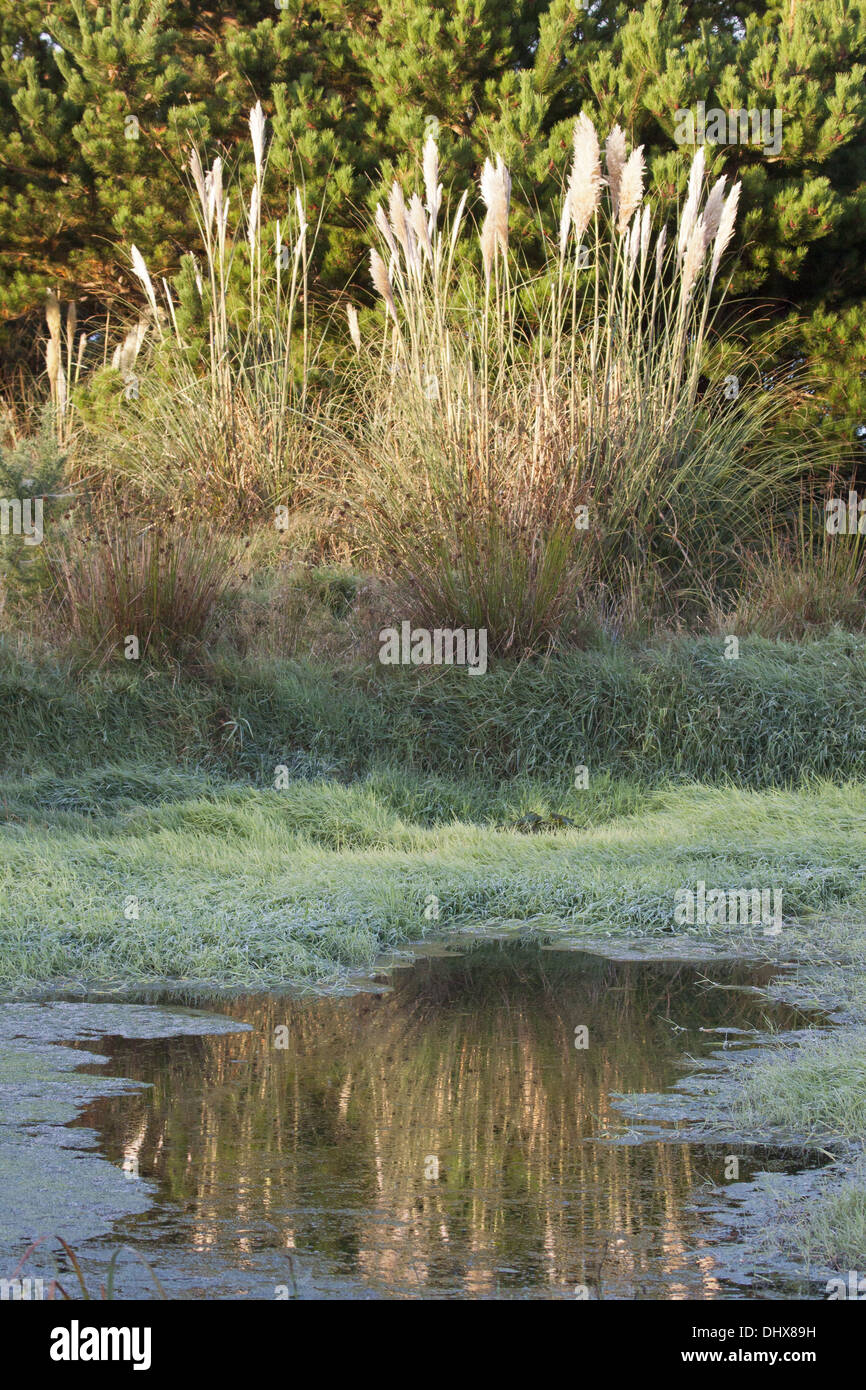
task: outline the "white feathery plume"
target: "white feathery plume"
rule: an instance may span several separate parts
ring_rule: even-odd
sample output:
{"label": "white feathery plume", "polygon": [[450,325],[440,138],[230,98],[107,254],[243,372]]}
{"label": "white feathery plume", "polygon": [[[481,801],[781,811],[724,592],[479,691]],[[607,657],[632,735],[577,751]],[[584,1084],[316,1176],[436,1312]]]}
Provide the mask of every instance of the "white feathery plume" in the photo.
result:
{"label": "white feathery plume", "polygon": [[681,258],[685,254],[697,216],[704,175],[705,156],[702,144],[694,155],[690,172],[687,197],[681,219],[678,240],[678,254]]}
{"label": "white feathery plume", "polygon": [[389,197],[389,213],[390,223],[394,236],[408,258],[409,235],[408,230],[407,211],[401,185],[395,180],[392,185]]}
{"label": "white feathery plume", "polygon": [[432,261],[432,244],[430,238],[425,208],[418,193],[414,193],[410,199],[409,210],[409,223],[416,239],[427,259]]}
{"label": "white feathery plume", "polygon": [[391,283],[386,266],[381,256],[374,248],[370,252],[370,259],[371,277],[375,288],[385,303],[394,320],[395,324],[399,323]]}
{"label": "white feathery plume", "polygon": [[724,202],[724,193],[726,181],[726,176],[722,175],[715,184],[707,200],[704,210],[704,230],[707,246],[713,240],[718,230]]}
{"label": "white feathery plume", "polygon": [[443,190],[438,181],[439,169],[439,156],[437,143],[430,135],[425,143],[423,155],[423,170],[425,189],[426,206],[428,217],[428,231],[431,238],[437,222]]}
{"label": "white feathery plume", "polygon": [[737,182],[731,189],[724,203],[715,240],[711,265],[711,276],[715,277],[722,256],[733,234],[736,219],[741,183]]}
{"label": "white feathery plume", "polygon": [[643,196],[643,180],[644,172],[643,145],[633,150],[623,168],[619,188],[619,208],[617,225],[620,233],[625,233],[633,215],[640,203]]}
{"label": "white feathery plume", "polygon": [[208,229],[212,221],[208,216],[208,198],[200,156],[197,149],[193,148],[190,156],[189,165],[204,217],[207,221]]}
{"label": "white feathery plume", "polygon": [[387,216],[381,204],[376,207],[375,219],[376,225],[384,239],[392,256],[396,257],[398,254],[397,246],[390,228]]}
{"label": "white feathery plume", "polygon": [[657,239],[655,260],[656,266],[656,276],[658,279],[661,275],[665,248],[667,241],[667,227],[663,226]]}
{"label": "white feathery plume", "polygon": [[261,183],[263,165],[265,118],[260,101],[257,101],[249,116],[249,124],[253,147],[257,181]]}
{"label": "white feathery plume", "polygon": [[703,215],[699,215],[694,224],[686,249],[682,267],[682,294],[684,303],[688,301],[704,259],[705,247]]}
{"label": "white feathery plume", "polygon": [[613,214],[616,219],[619,212],[619,195],[622,173],[626,160],[626,140],[625,133],[617,123],[612,129],[605,142],[605,160]]}
{"label": "white feathery plume", "polygon": [[207,203],[208,226],[212,223],[215,216],[218,227],[221,223],[223,198],[222,191],[222,160],[218,157],[214,160],[211,170],[206,174],[205,183]]}
{"label": "white feathery plume", "polygon": [[406,261],[409,272],[419,283],[423,274],[423,266],[421,257],[418,250],[417,238],[407,212],[406,233],[407,237],[406,256]]}
{"label": "white feathery plume", "polygon": [[598,205],[601,193],[602,179],[598,135],[591,120],[583,111],[574,126],[573,139],[574,154],[567,195],[567,201],[576,240],[580,241]]}
{"label": "white feathery plume", "polygon": [[348,302],[346,307],[348,324],[351,340],[356,349],[359,353],[361,346],[361,340],[360,331],[357,313],[355,306]]}
{"label": "white feathery plume", "polygon": [[155,319],[158,323],[157,303],[152,281],[141,253],[137,247],[133,244],[130,251],[133,271],[142,283]]}
{"label": "white feathery plume", "polygon": [[481,243],[486,273],[489,277],[497,245],[505,256],[508,245],[508,221],[511,191],[511,177],[501,155],[497,155],[495,165],[487,158],[484,165],[480,181],[480,191],[487,210],[481,236]]}

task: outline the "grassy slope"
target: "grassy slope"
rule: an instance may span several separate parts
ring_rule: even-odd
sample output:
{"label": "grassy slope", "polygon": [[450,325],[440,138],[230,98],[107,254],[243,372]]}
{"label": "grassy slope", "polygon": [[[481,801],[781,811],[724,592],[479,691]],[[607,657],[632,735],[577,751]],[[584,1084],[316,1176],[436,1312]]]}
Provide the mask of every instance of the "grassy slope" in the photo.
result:
{"label": "grassy slope", "polygon": [[866,638],[837,633],[801,646],[743,637],[738,660],[725,660],[722,638],[686,639],[637,651],[623,648],[567,653],[548,662],[494,665],[484,677],[449,668],[428,671],[370,666],[324,668],[290,661],[263,668],[222,665],[197,678],[176,678],[127,665],[73,682],[62,668],[23,666],[0,650],[0,770],[31,772],[39,767],[67,777],[70,769],[114,762],[209,768],[268,786],[279,763],[302,775],[329,773],[352,778],[384,763],[438,776],[471,776],[496,781],[524,774],[568,786],[578,763],[620,779],[713,781],[727,778],[743,786],[773,786],[811,773],[836,780],[866,775]]}
{"label": "grassy slope", "polygon": [[[616,791],[608,786],[585,818],[603,823],[536,836],[463,821],[423,826],[398,816],[386,791],[374,784],[296,783],[280,793],[239,786],[189,788],[190,795],[146,806],[124,805],[97,817],[43,807],[32,819],[8,823],[3,834],[0,904],[0,971],[6,984],[63,977],[139,979],[163,975],[230,982],[328,976],[336,967],[368,964],[381,948],[462,922],[495,917],[528,918],[545,914],[595,930],[657,934],[672,930],[675,889],[703,880],[712,887],[781,887],[786,917],[827,909],[860,898],[866,876],[866,788],[820,784],[809,790],[752,792],[695,787],[653,792],[653,809],[610,819]],[[129,897],[140,900],[138,920],[123,915]]]}

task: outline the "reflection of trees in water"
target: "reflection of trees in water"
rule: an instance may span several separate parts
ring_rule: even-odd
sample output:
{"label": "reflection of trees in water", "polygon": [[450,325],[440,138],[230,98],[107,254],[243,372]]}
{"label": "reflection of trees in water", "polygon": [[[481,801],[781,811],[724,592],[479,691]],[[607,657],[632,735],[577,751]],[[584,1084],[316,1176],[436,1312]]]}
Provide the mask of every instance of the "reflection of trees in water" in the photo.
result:
{"label": "reflection of trees in water", "polygon": [[[514,1282],[559,1290],[595,1280],[603,1253],[605,1280],[636,1282],[679,1270],[685,1241],[681,1207],[695,1179],[688,1145],[613,1147],[582,1142],[619,1123],[608,1093],[657,1090],[677,1079],[680,1046],[670,1024],[749,1027],[757,1017],[750,997],[733,991],[698,991],[693,967],[650,969],[524,947],[485,944],[460,958],[422,960],[410,971],[397,971],[392,994],[303,1002],[260,996],[221,1003],[220,1009],[253,1025],[253,1033],[113,1048],[118,1071],[153,1082],[153,1091],[121,1104],[101,1101],[87,1119],[103,1129],[112,1158],[134,1137],[142,1173],[163,1178],[170,1200],[187,1203],[195,1245],[211,1245],[226,1221],[242,1230],[267,1225],[273,1245],[317,1251],[341,1270],[390,1289],[434,1287],[483,1294]],[[589,1050],[573,1046],[578,1024],[589,1028]],[[288,1025],[288,1049],[273,1046],[277,1026]],[[432,1158],[438,1162],[438,1180],[428,1179]],[[237,1235],[241,1251],[254,1238]]]}

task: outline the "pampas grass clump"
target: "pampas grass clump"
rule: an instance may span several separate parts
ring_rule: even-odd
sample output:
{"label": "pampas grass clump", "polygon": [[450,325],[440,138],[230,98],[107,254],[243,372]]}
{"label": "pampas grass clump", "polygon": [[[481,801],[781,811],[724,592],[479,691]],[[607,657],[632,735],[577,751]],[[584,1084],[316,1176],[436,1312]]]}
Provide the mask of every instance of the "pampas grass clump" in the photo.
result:
{"label": "pampas grass clump", "polygon": [[378,244],[370,253],[371,279],[386,312],[381,341],[367,344],[364,427],[353,449],[350,500],[368,560],[391,574],[405,611],[437,625],[487,626],[493,651],[521,654],[551,645],[573,612],[634,587],[635,576],[647,572],[654,591],[673,607],[707,598],[729,568],[732,544],[760,533],[782,487],[805,469],[804,459],[774,443],[774,429],[787,407],[783,382],[774,391],[743,365],[737,399],[726,398],[722,379],[699,391],[719,300],[718,272],[735,228],[740,186],[720,179],[706,195],[703,149],[694,158],[676,236],[654,228],[641,147],[629,151],[624,132],[615,126],[602,149],[594,125],[584,112],[574,126],[572,165],[565,181],[556,240],[546,238],[547,260],[541,270],[530,270],[509,232],[512,177],[501,156],[486,160],[480,178],[481,227],[474,234],[465,194],[443,215],[437,145],[429,139],[423,155],[423,200],[397,183],[374,217]]}

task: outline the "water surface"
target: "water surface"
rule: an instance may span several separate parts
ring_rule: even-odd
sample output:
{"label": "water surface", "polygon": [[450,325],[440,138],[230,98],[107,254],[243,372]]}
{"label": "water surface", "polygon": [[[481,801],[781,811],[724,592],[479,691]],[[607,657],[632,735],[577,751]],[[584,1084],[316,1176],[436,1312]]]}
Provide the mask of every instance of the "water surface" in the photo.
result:
{"label": "water surface", "polygon": [[[149,996],[163,1006],[191,1005],[251,1026],[248,1032],[163,1038],[109,1038],[80,1045],[111,1059],[98,1072],[146,1083],[145,1089],[93,1099],[74,1124],[98,1135],[98,1148],[123,1181],[148,1185],[153,1203],[115,1223],[113,1236],[85,1242],[80,1252],[97,1272],[120,1239],[147,1258],[172,1296],[199,1298],[369,1297],[530,1298],[744,1298],[752,1291],[728,1283],[714,1251],[720,1237],[694,1202],[713,1184],[725,1185],[726,1152],[715,1146],[657,1139],[616,1145],[596,1140],[630,1132],[612,1099],[613,1092],[661,1092],[683,1076],[686,1065],[727,1043],[755,1041],[750,1029],[803,1027],[804,1016],[764,1001],[750,986],[768,982],[772,971],[756,966],[616,963],[580,952],[542,949],[533,944],[485,942],[453,955],[433,955],[388,976],[389,992],[304,1000],[273,994],[220,997]],[[802,1159],[741,1150],[740,1179],[763,1167],[803,1165]],[[123,1257],[119,1291],[146,1295],[150,1287],[145,1267]],[[755,1292],[755,1296],[787,1296],[782,1279]]]}

